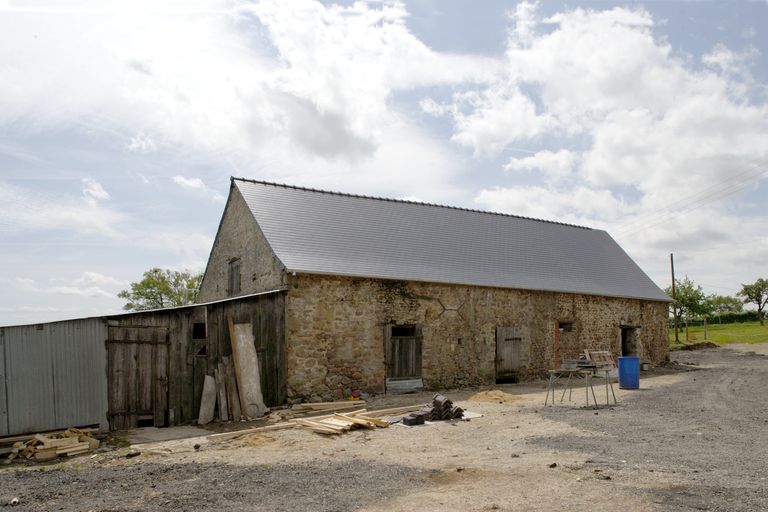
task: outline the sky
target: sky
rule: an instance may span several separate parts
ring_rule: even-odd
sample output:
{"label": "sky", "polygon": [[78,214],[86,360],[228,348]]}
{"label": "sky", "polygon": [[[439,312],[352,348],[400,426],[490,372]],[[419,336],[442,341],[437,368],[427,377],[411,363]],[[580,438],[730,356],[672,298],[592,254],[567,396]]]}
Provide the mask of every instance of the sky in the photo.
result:
{"label": "sky", "polygon": [[113,313],[124,305],[115,295],[152,267],[203,271],[233,176],[343,192],[423,201],[567,222],[607,230],[662,289],[670,284],[669,255],[674,252],[677,277],[689,276],[708,293],[733,294],[768,271],[768,1],[694,2],[540,2],[433,0],[362,2],[191,0],[0,0],[0,325],[24,324]]}

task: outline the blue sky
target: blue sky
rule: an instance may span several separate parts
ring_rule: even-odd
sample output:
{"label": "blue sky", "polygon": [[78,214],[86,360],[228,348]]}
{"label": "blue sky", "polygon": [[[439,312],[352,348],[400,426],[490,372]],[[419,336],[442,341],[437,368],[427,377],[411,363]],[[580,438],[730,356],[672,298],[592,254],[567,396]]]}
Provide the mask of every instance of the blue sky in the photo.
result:
{"label": "blue sky", "polygon": [[734,294],[740,285],[768,275],[765,199],[768,188],[768,2],[528,2],[419,0],[407,2],[292,2],[183,1],[0,0],[0,295],[0,326],[110,313],[123,306],[116,294],[152,266],[200,270],[207,259],[232,175],[347,192],[427,201],[570,222],[607,230],[661,287],[669,285],[668,253],[675,252],[677,272],[700,282],[708,293]]}

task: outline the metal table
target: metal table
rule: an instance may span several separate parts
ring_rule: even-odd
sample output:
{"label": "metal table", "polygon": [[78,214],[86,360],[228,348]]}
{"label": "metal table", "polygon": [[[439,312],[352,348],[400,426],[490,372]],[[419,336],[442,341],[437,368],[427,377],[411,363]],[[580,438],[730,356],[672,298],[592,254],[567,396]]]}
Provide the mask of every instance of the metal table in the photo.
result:
{"label": "metal table", "polygon": [[561,404],[567,391],[569,395],[569,401],[571,401],[574,377],[580,377],[584,378],[584,384],[586,400],[586,406],[589,407],[589,396],[591,391],[594,403],[594,408],[598,408],[596,397],[592,383],[592,370],[558,368],[560,369],[549,370],[549,378],[547,390],[547,394],[545,400],[545,406],[549,403],[550,392],[552,396],[552,405],[554,405],[555,399],[555,387],[557,382],[567,376],[567,381],[560,400]]}
{"label": "metal table", "polygon": [[609,396],[609,387],[612,397],[613,395],[614,404],[618,404],[610,376],[611,368],[599,368],[594,371],[597,372],[603,373],[605,381],[606,395],[606,406],[610,405]]}

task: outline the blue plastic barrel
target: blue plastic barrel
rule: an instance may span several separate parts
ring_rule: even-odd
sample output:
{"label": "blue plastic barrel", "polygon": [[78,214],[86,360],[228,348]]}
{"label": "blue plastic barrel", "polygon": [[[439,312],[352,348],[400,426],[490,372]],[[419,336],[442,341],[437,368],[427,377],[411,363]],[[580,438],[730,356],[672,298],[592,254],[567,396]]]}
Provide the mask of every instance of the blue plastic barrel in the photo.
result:
{"label": "blue plastic barrel", "polygon": [[640,356],[622,356],[618,358],[618,371],[619,389],[639,389]]}

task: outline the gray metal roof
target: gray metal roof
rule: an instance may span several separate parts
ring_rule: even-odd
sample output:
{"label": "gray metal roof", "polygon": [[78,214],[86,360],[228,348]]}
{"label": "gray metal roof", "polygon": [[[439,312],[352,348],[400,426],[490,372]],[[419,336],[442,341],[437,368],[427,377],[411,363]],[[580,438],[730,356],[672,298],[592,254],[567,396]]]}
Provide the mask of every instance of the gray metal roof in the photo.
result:
{"label": "gray metal roof", "polygon": [[412,202],[336,193],[234,178],[233,182],[242,195],[277,257],[289,272],[324,274],[578,293],[666,301],[670,300],[605,231],[530,218]]}

